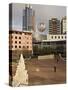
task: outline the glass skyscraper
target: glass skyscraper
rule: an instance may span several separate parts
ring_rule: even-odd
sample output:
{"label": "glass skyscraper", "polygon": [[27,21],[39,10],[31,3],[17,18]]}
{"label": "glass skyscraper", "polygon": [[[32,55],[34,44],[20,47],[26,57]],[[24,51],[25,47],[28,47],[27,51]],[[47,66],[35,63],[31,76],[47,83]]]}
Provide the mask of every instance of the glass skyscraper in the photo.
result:
{"label": "glass skyscraper", "polygon": [[35,12],[32,8],[32,6],[28,4],[29,5],[25,5],[25,9],[23,11],[23,30],[29,31],[34,30],[36,29],[34,29],[35,27]]}

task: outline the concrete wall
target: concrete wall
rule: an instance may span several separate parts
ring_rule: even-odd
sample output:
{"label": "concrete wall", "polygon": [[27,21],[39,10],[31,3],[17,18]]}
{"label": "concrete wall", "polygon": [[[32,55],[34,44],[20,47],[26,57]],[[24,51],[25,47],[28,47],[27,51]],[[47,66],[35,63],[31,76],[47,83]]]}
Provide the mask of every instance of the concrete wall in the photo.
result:
{"label": "concrete wall", "polygon": [[38,56],[38,60],[43,59],[54,59],[54,54],[50,54],[52,55],[48,55]]}

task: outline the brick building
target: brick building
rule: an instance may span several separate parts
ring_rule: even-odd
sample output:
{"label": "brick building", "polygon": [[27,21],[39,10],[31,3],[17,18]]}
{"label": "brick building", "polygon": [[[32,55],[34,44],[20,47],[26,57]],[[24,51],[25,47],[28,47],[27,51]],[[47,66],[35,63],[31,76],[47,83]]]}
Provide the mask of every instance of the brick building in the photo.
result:
{"label": "brick building", "polygon": [[[31,52],[32,54],[32,32],[26,31],[28,32],[23,31],[25,32],[19,31],[9,31],[9,49],[11,58],[13,58],[13,56],[16,56],[20,54],[22,50],[23,52],[27,51],[25,52]],[[19,54],[16,54],[17,53]]]}

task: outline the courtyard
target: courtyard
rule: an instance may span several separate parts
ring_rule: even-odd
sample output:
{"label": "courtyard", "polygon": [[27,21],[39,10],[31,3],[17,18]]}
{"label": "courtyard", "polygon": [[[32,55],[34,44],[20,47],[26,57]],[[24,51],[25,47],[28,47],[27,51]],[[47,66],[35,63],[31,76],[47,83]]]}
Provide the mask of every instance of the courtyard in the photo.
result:
{"label": "courtyard", "polygon": [[[62,84],[66,83],[66,62],[61,60],[60,59],[57,63],[57,61],[53,59],[49,60],[39,60],[36,58],[34,58],[30,60],[25,60],[25,63],[28,74],[28,78],[29,86],[32,85],[43,85],[58,84]],[[10,66],[12,66],[12,73],[14,77],[16,70],[18,64],[17,63],[14,63]],[[54,67],[56,67],[56,71],[55,72]]]}

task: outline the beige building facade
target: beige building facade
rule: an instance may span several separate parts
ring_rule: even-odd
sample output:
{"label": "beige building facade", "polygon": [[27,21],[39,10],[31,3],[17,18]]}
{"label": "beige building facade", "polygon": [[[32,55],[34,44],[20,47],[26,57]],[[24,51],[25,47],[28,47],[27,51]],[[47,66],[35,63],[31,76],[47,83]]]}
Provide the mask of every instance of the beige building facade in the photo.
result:
{"label": "beige building facade", "polygon": [[56,42],[54,41],[66,41],[66,35],[61,35],[63,34],[55,35],[57,34],[53,35],[49,34],[48,33],[47,38],[46,40],[41,40],[46,42],[49,41],[51,42],[52,41]]}
{"label": "beige building facade", "polygon": [[66,17],[63,17],[61,21],[61,34],[66,34]]}
{"label": "beige building facade", "polygon": [[25,50],[32,51],[32,33],[31,32],[27,32],[17,31],[9,31],[9,50]]}

